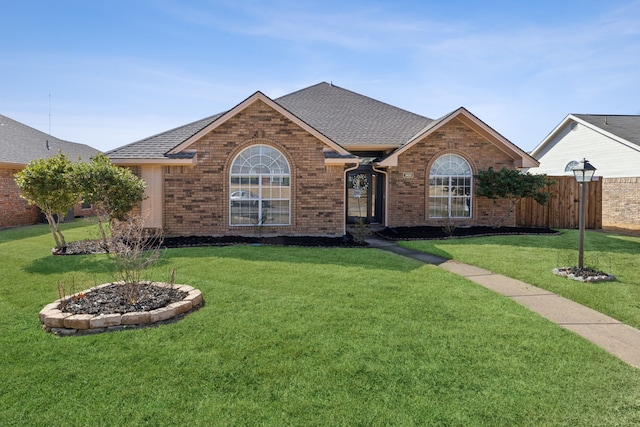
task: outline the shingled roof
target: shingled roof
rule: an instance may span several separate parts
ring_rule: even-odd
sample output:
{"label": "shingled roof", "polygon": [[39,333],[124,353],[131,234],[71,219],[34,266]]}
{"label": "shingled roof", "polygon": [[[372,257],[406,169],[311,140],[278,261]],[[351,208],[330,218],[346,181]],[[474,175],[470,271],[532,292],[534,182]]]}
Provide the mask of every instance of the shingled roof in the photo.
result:
{"label": "shingled roof", "polygon": [[99,153],[99,151],[86,145],[62,140],[18,122],[3,115],[0,115],[0,163],[19,165],[27,165],[30,161],[42,158],[46,158],[54,156],[61,152],[67,155],[71,161],[76,161],[80,159],[83,161],[89,161],[91,157]]}
{"label": "shingled roof", "polygon": [[[434,120],[401,109],[328,83],[320,83],[273,100],[273,101],[335,143],[350,150],[357,149],[358,146],[389,148],[400,147]],[[226,111],[147,138],[113,150],[107,153],[113,159],[169,159],[167,153],[222,117]]]}
{"label": "shingled roof", "polygon": [[382,145],[390,148],[402,145],[434,120],[407,111],[328,83],[321,83],[276,99],[277,103],[343,147],[350,149],[365,145]]}
{"label": "shingled roof", "polygon": [[640,115],[603,115],[581,114],[572,114],[577,118],[582,120],[607,132],[617,136],[640,147]]}
{"label": "shingled roof", "polygon": [[191,137],[223,115],[225,113],[221,113],[166,131],[112,150],[107,153],[109,157],[121,159],[160,159],[175,158],[175,156],[166,155],[169,151]]}

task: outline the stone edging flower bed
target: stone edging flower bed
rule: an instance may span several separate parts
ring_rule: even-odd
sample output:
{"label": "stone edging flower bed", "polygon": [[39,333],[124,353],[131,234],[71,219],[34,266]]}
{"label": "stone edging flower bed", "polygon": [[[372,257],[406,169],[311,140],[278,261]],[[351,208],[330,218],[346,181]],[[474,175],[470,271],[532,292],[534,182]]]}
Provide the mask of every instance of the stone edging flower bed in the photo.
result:
{"label": "stone edging flower bed", "polygon": [[190,312],[198,309],[205,303],[201,291],[187,285],[172,285],[154,282],[154,286],[169,287],[188,293],[186,298],[151,311],[140,311],[121,314],[117,313],[96,315],[92,314],[74,314],[61,311],[60,306],[63,301],[78,295],[87,293],[104,286],[112,286],[111,282],[69,296],[63,299],[59,299],[47,305],[40,311],[39,316],[43,329],[47,332],[62,336],[96,334],[97,333],[146,327],[177,320]]}
{"label": "stone edging flower bed", "polygon": [[583,269],[581,272],[579,269],[571,267],[565,267],[561,268],[556,268],[552,270],[553,274],[565,277],[573,280],[590,283],[594,282],[615,281],[616,279],[614,275],[608,274],[603,272],[587,269]]}

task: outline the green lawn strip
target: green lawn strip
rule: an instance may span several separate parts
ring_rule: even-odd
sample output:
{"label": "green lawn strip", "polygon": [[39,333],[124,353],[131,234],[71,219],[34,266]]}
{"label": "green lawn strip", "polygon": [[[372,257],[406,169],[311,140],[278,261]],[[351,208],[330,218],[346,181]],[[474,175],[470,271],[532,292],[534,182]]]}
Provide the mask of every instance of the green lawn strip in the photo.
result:
{"label": "green lawn strip", "polygon": [[399,242],[403,246],[446,257],[473,265],[523,281],[558,294],[608,315],[633,327],[640,328],[640,277],[637,266],[640,254],[640,238],[624,236],[608,233],[586,231],[585,237],[585,264],[616,276],[617,280],[613,282],[584,283],[553,275],[552,270],[557,267],[572,266],[577,265],[577,250],[578,234],[576,230],[563,230],[561,235],[553,236],[502,236],[461,239],[413,241]]}
{"label": "green lawn strip", "polygon": [[57,338],[41,331],[36,313],[56,296],[56,280],[73,275],[92,281],[109,280],[107,256],[54,257],[48,253],[53,238],[44,235],[0,242],[0,251],[12,266],[11,280],[0,278],[0,379],[0,425],[155,425],[637,425],[640,421],[640,373],[594,346],[500,296],[438,268],[372,249],[321,249],[241,246],[167,250],[150,275],[164,281],[170,269],[177,269],[178,282],[196,286],[205,295],[206,305],[178,322],[154,328],[81,337]]}

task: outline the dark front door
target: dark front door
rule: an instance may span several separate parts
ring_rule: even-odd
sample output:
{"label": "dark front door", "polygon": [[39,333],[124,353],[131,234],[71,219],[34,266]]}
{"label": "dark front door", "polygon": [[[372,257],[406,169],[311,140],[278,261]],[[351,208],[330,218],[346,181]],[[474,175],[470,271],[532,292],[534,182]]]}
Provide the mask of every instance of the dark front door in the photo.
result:
{"label": "dark front door", "polygon": [[361,166],[360,168],[347,174],[347,224],[353,224],[360,220],[367,224],[371,224],[382,223],[383,201],[383,186],[384,175],[376,172],[369,166]]}

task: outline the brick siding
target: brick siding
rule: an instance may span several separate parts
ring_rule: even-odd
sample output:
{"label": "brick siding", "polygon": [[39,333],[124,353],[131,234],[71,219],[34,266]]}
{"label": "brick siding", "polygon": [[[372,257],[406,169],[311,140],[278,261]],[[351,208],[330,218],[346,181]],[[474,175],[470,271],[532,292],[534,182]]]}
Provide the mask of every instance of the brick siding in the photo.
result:
{"label": "brick siding", "polygon": [[[189,148],[198,151],[197,164],[193,166],[169,166],[163,168],[163,230],[166,236],[189,235],[311,235],[338,236],[343,234],[345,221],[344,190],[345,173],[343,167],[325,166],[323,151],[326,147],[322,142],[264,103],[258,100],[197,141]],[[497,170],[506,167],[513,168],[513,160],[459,120],[453,120],[438,131],[421,140],[399,156],[398,166],[388,169],[387,226],[449,225],[493,225],[496,218],[508,217],[502,224],[506,226],[515,226],[515,213],[508,214],[509,201],[500,200],[494,208],[492,200],[473,197],[472,217],[452,220],[428,218],[428,192],[429,170],[434,160],[445,153],[459,154],[468,161],[474,174],[492,167]],[[291,203],[291,224],[286,226],[230,226],[229,221],[229,174],[232,161],[242,150],[257,144],[269,145],[277,149],[287,158],[290,167]]]}
{"label": "brick siding", "polygon": [[[0,168],[0,228],[12,227],[36,224],[45,221],[40,209],[36,206],[29,205],[28,202],[20,197],[20,192],[14,180],[14,174],[22,169],[14,169]],[[77,203],[74,207],[74,217],[86,217],[95,215],[94,209],[83,209],[81,203]]]}
{"label": "brick siding", "polygon": [[19,190],[14,180],[14,174],[20,171],[20,169],[12,169],[0,168],[0,228],[28,225],[38,223],[40,219],[40,211],[37,207],[29,205],[26,200],[20,198]]}
{"label": "brick siding", "polygon": [[[324,163],[323,143],[259,100],[245,109],[199,140],[190,148],[198,151],[198,161],[196,167],[163,167],[164,217],[164,231],[166,235],[249,235],[255,233],[266,235],[315,235],[338,236],[344,233],[344,204],[343,189],[344,173],[342,168],[326,167]],[[291,224],[287,226],[229,226],[229,173],[232,161],[240,151],[254,144],[269,145],[277,149],[287,158],[290,167],[291,201]]]}
{"label": "brick siding", "polygon": [[602,225],[606,228],[617,228],[635,230],[640,230],[640,177],[630,177],[628,178],[603,178],[602,201]]}
{"label": "brick siding", "polygon": [[495,218],[509,217],[501,225],[508,226],[515,226],[515,213],[508,214],[509,202],[501,199],[492,209],[493,202],[485,198],[473,197],[472,218],[440,219],[432,219],[428,218],[429,188],[429,171],[432,164],[441,155],[450,153],[462,156],[471,165],[473,175],[492,166],[497,171],[504,167],[513,168],[513,160],[459,120],[455,119],[413,146],[399,156],[397,168],[390,168],[388,176],[389,181],[387,198],[388,208],[387,226],[447,225],[450,223],[457,226],[482,225],[493,225]]}

